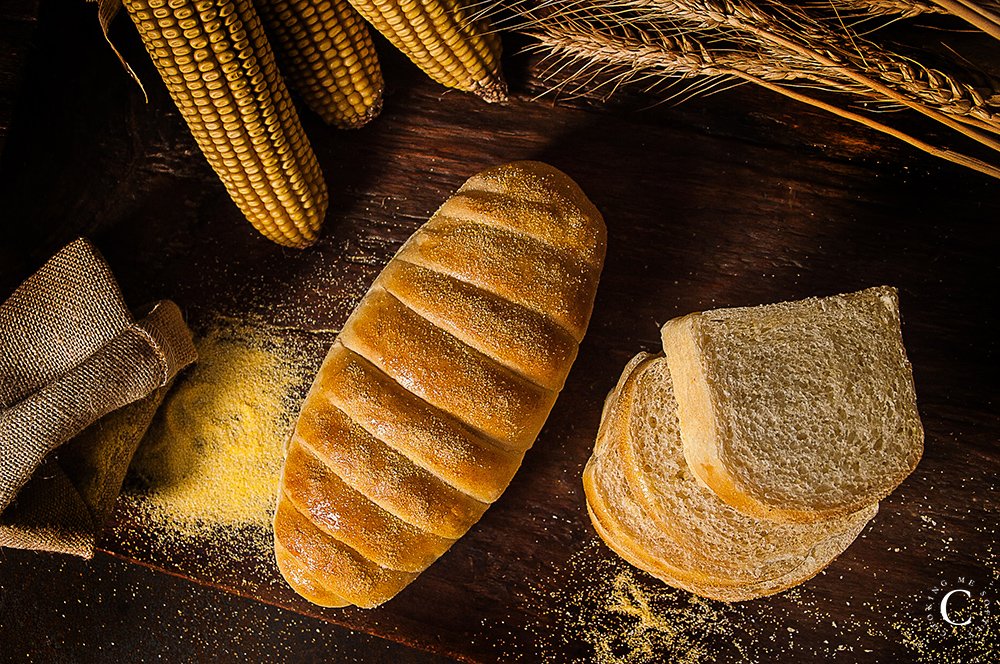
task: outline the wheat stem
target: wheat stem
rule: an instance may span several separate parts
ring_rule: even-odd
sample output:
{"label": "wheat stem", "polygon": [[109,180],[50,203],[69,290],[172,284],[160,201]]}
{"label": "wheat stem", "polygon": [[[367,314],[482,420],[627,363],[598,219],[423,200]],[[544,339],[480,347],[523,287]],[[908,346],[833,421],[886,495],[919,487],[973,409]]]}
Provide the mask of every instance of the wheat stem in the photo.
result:
{"label": "wheat stem", "polygon": [[967,0],[931,0],[950,13],[962,19],[995,38],[1000,40],[1000,16],[974,2]]}
{"label": "wheat stem", "polygon": [[995,139],[960,122],[947,115],[898,93],[893,89],[877,80],[838,62],[834,59],[820,52],[798,44],[777,34],[766,31],[761,31],[767,38],[803,56],[815,59],[818,64],[842,73],[846,77],[879,93],[890,99],[941,123],[958,132],[969,137],[994,150],[1000,151],[1000,141]]}
{"label": "wheat stem", "polygon": [[984,174],[1000,179],[1000,168],[976,158],[932,145],[894,128],[876,121],[866,116],[861,115],[761,79],[757,79],[749,75],[741,75],[740,77],[790,98],[837,115],[898,139],[929,154],[956,164],[964,166]]}
{"label": "wheat stem", "polygon": [[829,0],[825,2],[820,1],[810,5],[819,8],[832,8],[838,11],[859,12],[862,17],[884,16],[893,15],[903,18],[911,18],[928,13],[947,14],[947,10],[938,5],[934,4],[934,0],[923,1],[919,0]]}

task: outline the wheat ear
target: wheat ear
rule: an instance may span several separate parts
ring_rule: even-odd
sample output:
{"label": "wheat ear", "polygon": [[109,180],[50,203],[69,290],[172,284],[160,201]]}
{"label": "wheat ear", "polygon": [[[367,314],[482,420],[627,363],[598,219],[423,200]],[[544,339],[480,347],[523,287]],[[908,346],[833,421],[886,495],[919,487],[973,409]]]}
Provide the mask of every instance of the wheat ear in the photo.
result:
{"label": "wheat ear", "polygon": [[767,52],[774,63],[787,63],[806,77],[840,81],[839,88],[861,94],[876,101],[887,102],[916,110],[996,150],[1000,145],[990,134],[1000,134],[1000,108],[975,88],[942,71],[925,67],[879,48],[848,29],[835,30],[798,8],[773,3],[760,6],[741,0],[516,0],[506,5],[518,13],[528,26],[534,21],[578,21],[594,26],[632,24],[661,33],[693,35],[710,43],[725,40],[744,52],[755,50]]}
{"label": "wheat ear", "polygon": [[[519,29],[539,40],[541,49],[581,67],[568,77],[583,86],[597,76],[584,77],[586,69],[606,65],[620,70],[618,81],[651,77],[725,77],[754,83],[790,98],[826,111],[894,137],[935,156],[1000,179],[1000,168],[979,159],[928,143],[871,118],[815,98],[789,86],[794,79],[805,79],[835,90],[858,92],[883,100],[885,95],[852,77],[842,77],[842,67],[828,67],[823,56],[810,49],[790,48],[776,49],[783,57],[776,57],[775,43],[766,39],[740,40],[746,27],[736,30],[730,27],[723,12],[684,12],[659,22],[648,20],[648,14],[635,6],[654,3],[662,9],[665,0],[582,0],[529,2],[519,0],[513,3],[519,17]],[[823,28],[807,23],[805,29],[824,33]],[[631,8],[630,12],[621,11],[625,4]],[[706,40],[698,40],[698,35],[708,35]],[[668,34],[671,25],[679,29]],[[781,47],[786,42],[776,40]]]}
{"label": "wheat ear", "polygon": [[[781,16],[774,16],[763,11],[757,5],[738,0],[608,0],[609,5],[619,8],[630,7],[644,20],[682,21],[699,29],[734,32],[761,43],[763,48],[773,48],[808,59],[829,72],[831,77],[842,77],[883,96],[886,100],[914,110],[996,151],[1000,151],[1000,141],[989,134],[1000,131],[1000,125],[988,128],[981,124],[981,117],[969,122],[966,115],[946,113],[928,104],[929,99],[914,99],[892,87],[879,76],[899,64],[889,62],[886,54],[863,46],[864,40],[849,33],[843,37],[794,7],[781,6]],[[872,68],[871,63],[879,63],[880,67]],[[596,0],[593,5],[600,5],[602,0]]]}
{"label": "wheat ear", "polygon": [[642,72],[655,71],[658,75],[679,77],[706,76],[711,77],[728,76],[756,84],[792,99],[831,113],[893,137],[934,156],[1000,179],[1000,168],[976,158],[928,143],[870,118],[822,101],[781,84],[794,76],[793,72],[776,69],[764,60],[743,54],[716,54],[690,37],[674,38],[655,38],[643,33],[608,36],[570,23],[561,25],[545,25],[526,32],[536,38],[543,47],[555,56],[572,59],[586,66],[605,64],[623,69],[633,78]]}

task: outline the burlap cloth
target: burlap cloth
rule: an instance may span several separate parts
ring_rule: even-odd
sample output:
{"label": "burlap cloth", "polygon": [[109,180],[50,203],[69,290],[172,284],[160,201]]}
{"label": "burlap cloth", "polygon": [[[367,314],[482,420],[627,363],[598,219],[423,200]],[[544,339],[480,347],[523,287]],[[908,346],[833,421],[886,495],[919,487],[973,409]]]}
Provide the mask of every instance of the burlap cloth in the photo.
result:
{"label": "burlap cloth", "polygon": [[[91,558],[96,534],[111,511],[132,456],[171,378],[196,357],[190,334],[176,305],[168,301],[157,302],[139,322],[134,320],[104,259],[86,239],[77,240],[60,251],[0,305],[0,546],[58,551]],[[126,433],[103,436],[104,430]]]}

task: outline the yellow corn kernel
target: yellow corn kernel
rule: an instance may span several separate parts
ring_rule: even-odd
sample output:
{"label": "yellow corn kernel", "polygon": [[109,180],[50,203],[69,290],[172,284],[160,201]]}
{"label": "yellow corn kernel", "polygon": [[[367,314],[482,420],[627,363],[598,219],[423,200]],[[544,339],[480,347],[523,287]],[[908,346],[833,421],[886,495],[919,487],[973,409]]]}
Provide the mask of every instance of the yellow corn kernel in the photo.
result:
{"label": "yellow corn kernel", "polygon": [[446,86],[475,93],[489,102],[506,100],[506,85],[502,76],[500,63],[501,47],[499,36],[490,30],[486,21],[469,21],[469,13],[460,0],[349,0],[359,13],[434,80]]}
{"label": "yellow corn kernel", "polygon": [[274,58],[251,0],[124,0],[124,4],[172,97],[202,151],[247,219],[265,236],[281,245],[302,248],[315,242],[328,205],[327,189],[318,163],[275,65]]}
{"label": "yellow corn kernel", "polygon": [[274,44],[279,65],[293,90],[299,94],[309,107],[328,123],[342,127],[359,127],[378,114],[381,108],[383,81],[373,42],[364,21],[347,0],[254,0],[269,37]]}

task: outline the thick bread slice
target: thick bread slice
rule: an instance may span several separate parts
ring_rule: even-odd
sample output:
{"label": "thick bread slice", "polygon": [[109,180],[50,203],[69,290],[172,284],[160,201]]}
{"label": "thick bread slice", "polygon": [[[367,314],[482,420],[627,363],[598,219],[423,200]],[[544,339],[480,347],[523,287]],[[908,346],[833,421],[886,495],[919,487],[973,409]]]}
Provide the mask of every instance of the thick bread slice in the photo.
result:
{"label": "thick bread slice", "polygon": [[[621,466],[620,444],[623,437],[627,435],[630,403],[623,395],[632,392],[635,370],[654,357],[642,352],[630,361],[617,385],[606,399],[595,449],[584,470],[583,481],[588,507],[599,533],[614,533],[615,541],[608,544],[615,548],[625,548],[632,551],[632,556],[643,561],[640,567],[669,582],[677,582],[710,584],[726,582],[711,576],[685,570],[681,563],[683,552],[668,539],[662,539],[653,522],[643,519]],[[651,543],[659,555],[649,555],[640,542]]]}
{"label": "thick bread slice", "polygon": [[659,579],[668,585],[706,598],[730,603],[751,600],[776,594],[794,587],[808,580],[823,568],[812,565],[804,565],[804,569],[816,569],[813,573],[801,576],[790,575],[772,581],[746,585],[720,585],[694,582],[666,573],[663,566],[643,552],[634,549],[634,541],[618,533],[611,533],[597,518],[589,501],[587,505],[589,515],[596,532],[609,547],[627,562]]}
{"label": "thick bread slice", "polygon": [[[763,593],[754,595],[748,594],[739,586],[721,586],[693,583],[675,578],[663,571],[661,566],[651,565],[648,558],[630,548],[631,542],[607,530],[597,517],[589,500],[587,504],[588,513],[595,530],[609,548],[630,564],[648,573],[671,586],[706,598],[729,602],[743,601],[772,593]],[[781,592],[780,588],[773,592]]]}
{"label": "thick bread slice", "polygon": [[685,456],[693,472],[722,499],[745,514],[779,520],[809,522],[852,513],[885,497],[913,470],[922,455],[923,431],[917,409],[911,369],[902,342],[896,289],[879,287],[850,294],[747,308],[721,309],[671,320],[662,329],[664,351],[674,383]]}
{"label": "thick bread slice", "polygon": [[800,576],[803,561],[820,549],[838,554],[852,542],[878,510],[875,504],[850,515],[807,524],[779,522],[746,516],[721,500],[693,476],[684,458],[670,374],[666,361],[660,356],[636,368],[633,393],[622,396],[632,401],[627,435],[621,439],[622,463],[626,478],[644,515],[690,555],[689,563],[697,569],[743,583],[761,582],[791,574]]}
{"label": "thick bread slice", "polygon": [[[806,571],[799,575],[787,575],[781,578],[752,584],[739,584],[731,579],[691,573],[687,570],[671,564],[669,559],[663,558],[663,542],[659,542],[655,530],[646,529],[656,543],[650,548],[646,548],[647,540],[630,529],[628,524],[617,520],[623,508],[627,513],[636,507],[626,499],[623,507],[620,503],[610,504],[592,481],[587,490],[587,509],[596,531],[609,547],[628,562],[656,577],[671,586],[708,598],[729,602],[744,601],[777,593],[804,582],[823,567],[805,564]],[[616,499],[621,499],[621,491],[615,491]],[[674,544],[667,542],[665,547],[673,549]]]}
{"label": "thick bread slice", "polygon": [[608,393],[603,403],[600,423],[594,450],[592,457],[599,457],[607,453],[614,445],[614,438],[609,435],[609,430],[616,424],[621,426],[625,419],[622,409],[624,405],[619,396],[630,381],[634,382],[633,374],[635,374],[638,367],[658,357],[645,352],[641,352],[628,361],[615,387]]}
{"label": "thick bread slice", "polygon": [[679,559],[663,553],[674,550],[679,551],[669,539],[663,539],[650,524],[644,524],[633,518],[638,508],[634,500],[630,500],[629,487],[623,483],[624,475],[620,468],[612,468],[618,461],[617,457],[604,457],[602,461],[592,459],[585,468],[583,480],[588,511],[595,529],[610,547],[633,564],[674,586],[685,587],[691,585],[734,586],[735,582],[716,577],[691,572],[678,563]]}
{"label": "thick bread slice", "polygon": [[[629,483],[629,472],[624,468],[631,424],[635,422],[634,406],[639,379],[649,367],[663,360],[642,353],[630,363],[618,386],[606,403],[597,445],[584,473],[584,485],[592,520],[601,537],[625,559],[669,584],[703,596],[726,601],[740,601],[773,594],[803,582],[819,572],[854,540],[867,521],[867,515],[847,524],[845,529],[817,539],[812,547],[794,545],[786,560],[772,565],[770,570],[774,575],[769,577],[759,571],[755,576],[742,573],[728,575],[726,571],[739,571],[739,564],[730,562],[722,567],[706,560],[698,548],[720,546],[716,559],[730,544],[726,542],[686,542],[677,537],[676,530],[663,528],[661,523],[650,516],[638,496],[639,490]],[[721,503],[689,474],[687,478],[676,478],[697,488],[717,503]]]}
{"label": "thick bread slice", "polygon": [[274,522],[276,558],[286,579],[307,598],[325,604],[348,602],[369,608],[389,599],[465,533],[503,492],[540,431],[566,379],[590,317],[605,253],[606,229],[599,213],[570,179],[554,168],[535,162],[517,162],[476,175],[400,248],[344,325],[307,395],[287,454]]}

